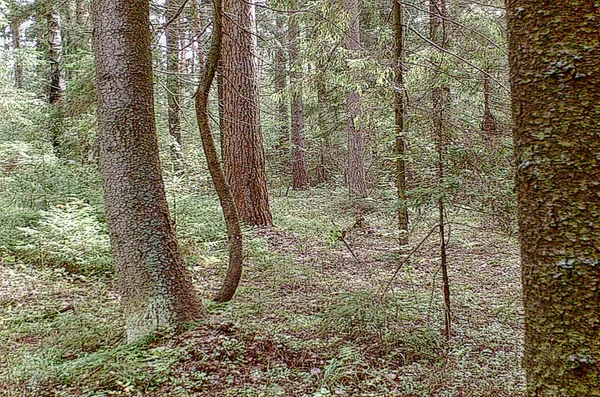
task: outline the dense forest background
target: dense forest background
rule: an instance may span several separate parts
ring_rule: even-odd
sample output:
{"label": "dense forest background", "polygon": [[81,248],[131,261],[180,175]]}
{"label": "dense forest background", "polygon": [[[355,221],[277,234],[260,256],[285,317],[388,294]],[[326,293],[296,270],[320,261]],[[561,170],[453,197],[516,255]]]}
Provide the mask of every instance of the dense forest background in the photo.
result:
{"label": "dense forest background", "polygon": [[[439,0],[432,1],[282,0],[247,2],[223,0],[223,17],[216,20],[212,0],[152,0],[149,9],[154,117],[165,197],[190,287],[202,300],[196,325],[173,337],[170,333],[132,333],[129,281],[135,285],[135,273],[115,278],[115,264],[123,272],[132,256],[110,251],[118,237],[107,225],[113,201],[127,198],[103,193],[101,166],[112,167],[108,134],[98,139],[99,125],[107,129],[106,98],[97,88],[110,74],[110,45],[102,42],[109,13],[93,12],[88,0],[0,0],[0,394],[10,396],[514,396],[525,395],[523,308],[521,292],[505,1]],[[223,29],[213,88],[207,81],[217,34]],[[206,154],[207,130],[214,136],[217,159]],[[124,44],[111,55],[117,59],[130,49]],[[238,287],[234,262],[244,267]],[[153,171],[138,163],[140,176]],[[128,95],[114,97],[127,105]]]}

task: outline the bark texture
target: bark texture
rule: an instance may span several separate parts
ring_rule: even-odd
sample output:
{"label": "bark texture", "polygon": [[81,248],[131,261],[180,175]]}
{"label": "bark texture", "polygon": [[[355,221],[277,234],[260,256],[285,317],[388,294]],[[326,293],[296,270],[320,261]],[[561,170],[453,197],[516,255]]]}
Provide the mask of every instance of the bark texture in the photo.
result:
{"label": "bark texture", "polygon": [[[304,130],[303,108],[302,71],[302,62],[299,51],[300,27],[296,14],[291,14],[289,20],[289,56],[290,70],[291,96],[291,128],[292,150],[292,188],[295,190],[305,190],[310,189],[310,183],[308,172],[306,157],[306,144],[303,136]],[[290,4],[293,10],[297,8],[297,2],[293,0]]]}
{"label": "bark texture", "polygon": [[53,7],[46,15],[48,32],[48,60],[50,68],[49,102],[51,104],[58,104],[60,101],[65,88],[65,82],[61,67],[63,55],[63,46],[61,30],[61,19],[59,11]]}
{"label": "bark texture", "polygon": [[258,91],[258,70],[256,50],[255,4],[251,1],[223,0],[223,35],[221,61],[222,69],[222,77],[220,87],[221,109],[221,126],[223,157],[225,172],[240,218],[248,225],[265,227],[273,224],[270,211],[265,166],[265,158],[260,116],[260,105]]}
{"label": "bark texture", "polygon": [[525,315],[525,348],[524,365],[527,377],[527,396],[550,397],[600,396],[600,89],[600,37],[597,30],[600,25],[600,2],[577,0],[541,1],[509,0],[508,7],[510,41],[509,50],[511,77],[519,218]]}
{"label": "bark texture", "polygon": [[395,115],[396,132],[395,145],[396,169],[396,177],[397,197],[399,204],[397,213],[398,221],[398,226],[400,233],[399,244],[404,245],[408,244],[408,213],[406,203],[406,165],[404,157],[405,153],[404,128],[405,112],[405,97],[406,93],[404,83],[404,39],[405,33],[403,11],[402,6],[399,0],[394,0],[393,11],[393,17],[395,40],[395,79],[394,83]]}
{"label": "bark texture", "polygon": [[134,341],[161,331],[173,331],[187,322],[198,319],[203,311],[181,257],[167,203],[158,155],[158,146],[154,118],[151,43],[149,16],[149,2],[142,0],[95,0],[93,10],[95,60],[97,77],[98,115],[98,130],[106,213],[116,267],[117,279],[126,321],[128,342]]}
{"label": "bark texture", "polygon": [[223,35],[222,28],[222,0],[215,0],[215,13],[213,37],[213,42],[196,95],[196,114],[204,150],[207,160],[209,170],[222,207],[227,228],[229,243],[229,268],[223,284],[215,299],[219,303],[229,301],[234,295],[242,275],[243,265],[243,237],[239,219],[231,190],[228,184],[217,153],[216,147],[210,126],[210,122],[208,110],[209,106],[208,102],[210,91],[219,63]]}
{"label": "bark texture", "polygon": [[[347,109],[348,149],[347,172],[347,181],[349,189],[349,196],[356,198],[363,198],[367,196],[366,182],[364,164],[364,154],[365,150],[364,141],[364,131],[359,128],[357,121],[360,115],[360,96],[356,89],[350,89],[347,95]],[[346,10],[350,17],[349,25],[344,42],[345,47],[351,56],[358,56],[360,49],[360,0],[347,0],[346,5]]]}

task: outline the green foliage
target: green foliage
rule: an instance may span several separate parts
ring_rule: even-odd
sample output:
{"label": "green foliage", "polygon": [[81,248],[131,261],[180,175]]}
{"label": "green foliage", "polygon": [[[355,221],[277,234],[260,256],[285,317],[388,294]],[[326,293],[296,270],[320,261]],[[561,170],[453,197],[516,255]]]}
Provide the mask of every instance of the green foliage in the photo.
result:
{"label": "green foliage", "polygon": [[104,224],[100,223],[93,207],[78,200],[74,200],[63,205],[59,205],[46,211],[41,209],[37,226],[19,228],[23,235],[22,240],[24,244],[16,247],[17,251],[34,263],[56,267],[65,267],[69,272],[88,274],[98,274],[112,271],[112,260],[108,235]]}
{"label": "green foliage", "polygon": [[368,289],[340,294],[332,304],[325,311],[321,325],[322,332],[326,334],[336,333],[350,340],[369,344],[371,349],[376,348],[385,354],[390,353],[395,349],[400,349],[405,360],[427,359],[436,357],[441,346],[441,338],[429,327],[416,327],[412,325],[418,318],[410,306],[411,302],[397,301],[388,296],[381,298]]}

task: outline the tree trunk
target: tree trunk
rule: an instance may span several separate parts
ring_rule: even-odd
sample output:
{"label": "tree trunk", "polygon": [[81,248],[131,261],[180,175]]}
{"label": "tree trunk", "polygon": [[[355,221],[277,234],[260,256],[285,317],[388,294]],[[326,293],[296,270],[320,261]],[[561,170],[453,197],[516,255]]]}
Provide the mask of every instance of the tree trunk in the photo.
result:
{"label": "tree trunk", "polygon": [[89,4],[87,0],[76,0],[76,16],[77,24],[81,26],[87,26],[89,17]]}
{"label": "tree trunk", "polygon": [[167,0],[166,5],[166,21],[167,25],[165,29],[166,50],[167,62],[167,79],[166,83],[167,91],[169,133],[172,139],[170,147],[175,171],[181,169],[181,162],[182,158],[181,153],[182,144],[181,127],[181,85],[179,80],[180,66],[180,34],[181,24],[180,9],[183,4],[182,0]]}
{"label": "tree trunk", "polygon": [[[444,184],[445,177],[444,172],[444,154],[446,150],[445,114],[449,95],[449,87],[440,81],[441,73],[437,71],[433,78],[434,88],[432,94],[432,105],[433,131],[436,141],[438,189],[442,189]],[[445,334],[448,339],[450,337],[451,327],[450,290],[447,262],[445,230],[445,207],[443,194],[440,193],[438,201],[438,224],[440,235],[440,251],[442,280],[444,300],[445,323]],[[447,18],[445,0],[430,0],[430,40],[443,50],[447,48],[447,42],[445,20]],[[443,65],[439,64],[435,69],[439,71]],[[433,65],[437,62],[432,61]]]}
{"label": "tree trunk", "polygon": [[11,31],[13,51],[14,65],[15,88],[19,89],[23,88],[23,66],[20,51],[21,48],[20,33],[21,20],[18,18],[13,18],[10,25]]}
{"label": "tree trunk", "polygon": [[239,219],[231,191],[220,163],[210,126],[210,121],[208,111],[208,101],[211,86],[219,64],[223,34],[222,29],[222,0],[215,0],[215,15],[212,47],[196,95],[196,114],[204,150],[207,160],[209,170],[222,207],[226,223],[230,248],[229,253],[229,266],[226,278],[215,300],[220,303],[229,301],[234,295],[242,275],[243,263],[243,237]]}
{"label": "tree trunk", "polygon": [[265,165],[265,158],[260,117],[260,105],[258,91],[258,69],[256,51],[255,6],[253,2],[234,0],[224,0],[223,5],[224,15],[223,19],[222,64],[221,104],[222,108],[221,128],[222,136],[223,161],[228,182],[232,190],[235,203],[241,219],[248,225],[265,227],[273,225],[271,213],[270,214]]}
{"label": "tree trunk", "polygon": [[62,103],[62,97],[65,90],[65,81],[62,70],[63,46],[61,30],[61,18],[58,9],[52,8],[46,15],[48,34],[48,46],[47,57],[50,69],[50,81],[48,93],[48,100],[53,109],[52,120],[50,129],[51,143],[56,155],[60,155],[60,141],[62,118]]}
{"label": "tree trunk", "polygon": [[282,15],[277,15],[276,23],[277,33],[280,38],[279,46],[276,50],[274,56],[274,83],[277,96],[277,111],[280,134],[279,139],[279,152],[287,157],[290,138],[289,123],[289,116],[288,107],[285,98],[285,94],[287,87],[287,66],[286,51],[287,43],[284,23]]}
{"label": "tree trunk", "polygon": [[[360,96],[355,88],[351,88],[347,95],[347,107],[348,149],[347,172],[347,180],[350,197],[359,198],[365,198],[367,194],[364,165],[364,152],[365,152],[363,131],[357,125],[357,119],[360,115]],[[353,56],[358,56],[360,49],[360,5],[359,0],[347,0],[346,7],[350,16],[349,27],[346,33],[344,43],[346,50]]]}
{"label": "tree trunk", "polygon": [[404,83],[404,39],[405,31],[402,5],[399,0],[394,0],[393,11],[394,20],[395,46],[395,83],[394,87],[396,135],[395,144],[396,170],[396,179],[398,206],[397,216],[400,235],[399,240],[399,245],[404,245],[408,244],[408,214],[406,202],[406,168],[404,156],[405,154],[404,128],[405,110],[405,97],[406,93]]}
{"label": "tree trunk", "polygon": [[149,17],[149,2],[141,0],[95,0],[93,12],[95,58],[97,81],[99,141],[107,222],[111,239],[118,283],[127,326],[127,340],[131,342],[159,332],[176,330],[185,323],[199,318],[203,311],[194,289],[191,278],[181,258],[167,203],[159,160],[157,138],[154,117],[151,41]]}
{"label": "tree trunk", "polygon": [[497,137],[498,131],[498,124],[496,119],[491,110],[490,105],[489,96],[490,92],[489,75],[489,71],[483,74],[484,113],[482,128],[488,137],[493,140]]}
{"label": "tree trunk", "polygon": [[600,18],[597,1],[574,1],[508,0],[509,49],[517,174],[516,178],[522,265],[522,276],[525,313],[525,352],[523,364],[527,375],[527,395],[533,397],[559,397],[600,396],[600,105],[600,37],[598,33]]}
{"label": "tree trunk", "polygon": [[[308,174],[306,158],[306,145],[303,135],[304,130],[302,88],[302,63],[299,52],[300,28],[297,18],[298,14],[291,14],[289,20],[289,55],[291,90],[291,127],[292,149],[292,188],[295,190],[305,190],[310,189],[310,182]],[[293,9],[297,9],[297,2],[292,0],[291,5]]]}

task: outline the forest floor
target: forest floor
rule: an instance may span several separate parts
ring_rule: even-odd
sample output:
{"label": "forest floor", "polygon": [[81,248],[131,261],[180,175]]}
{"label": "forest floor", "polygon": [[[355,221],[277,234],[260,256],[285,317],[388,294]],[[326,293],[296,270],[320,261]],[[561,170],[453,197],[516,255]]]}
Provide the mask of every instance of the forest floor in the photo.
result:
{"label": "forest floor", "polygon": [[[498,397],[523,395],[524,377],[520,362],[522,351],[522,313],[517,239],[495,232],[485,221],[454,209],[449,212],[448,256],[452,307],[452,332],[447,340],[443,332],[444,314],[437,237],[435,233],[401,266],[409,251],[398,251],[393,210],[368,203],[362,225],[355,225],[357,214],[342,192],[315,191],[295,193],[274,192],[272,201],[276,227],[266,230],[246,229],[247,260],[243,279],[233,302],[218,305],[210,301],[211,294],[218,288],[226,266],[225,241],[192,242],[182,237],[182,248],[207,308],[207,317],[193,328],[173,339],[160,337],[132,345],[123,344],[123,322],[111,276],[85,277],[57,269],[40,268],[17,261],[0,265],[0,396],[236,396],[307,396],[408,396]],[[414,248],[436,223],[432,215],[414,213],[410,249]],[[221,223],[216,199],[204,200],[208,222]]]}

